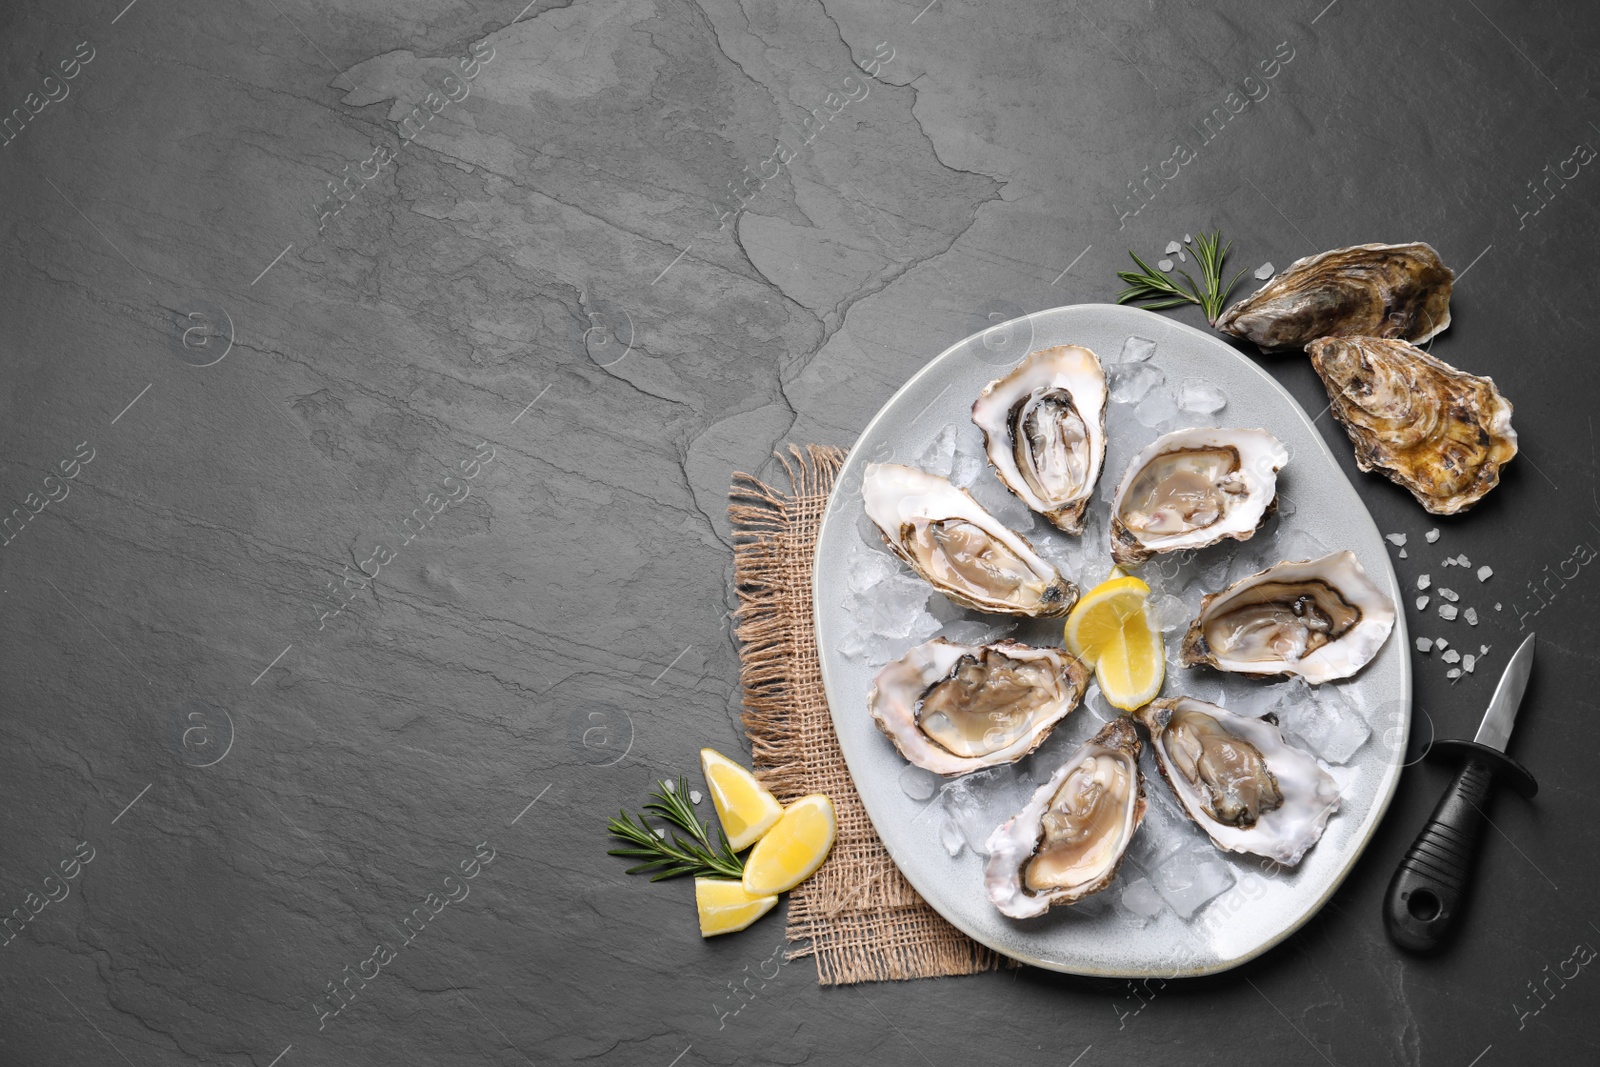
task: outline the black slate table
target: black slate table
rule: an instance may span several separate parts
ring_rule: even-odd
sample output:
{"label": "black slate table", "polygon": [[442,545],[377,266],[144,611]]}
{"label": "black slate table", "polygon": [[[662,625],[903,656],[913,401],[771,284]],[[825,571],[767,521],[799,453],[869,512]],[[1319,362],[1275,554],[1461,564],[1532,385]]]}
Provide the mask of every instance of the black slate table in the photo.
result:
{"label": "black slate table", "polygon": [[[3,199],[0,616],[0,911],[0,1061],[9,1064],[965,1064],[1506,1064],[1591,1061],[1599,1044],[1596,903],[1596,492],[1597,20],[1577,5],[1499,0],[1194,4],[589,0],[574,2],[68,0],[9,3],[0,14]],[[1477,628],[1407,606],[1414,633],[1492,648],[1474,673],[1449,680],[1438,652],[1416,655],[1418,737],[1469,735],[1508,653],[1528,629],[1540,633],[1538,670],[1511,750],[1541,777],[1536,801],[1499,798],[1470,918],[1454,946],[1433,960],[1401,956],[1382,935],[1378,904],[1391,870],[1447,779],[1425,763],[1406,772],[1390,816],[1344,888],[1289,942],[1232,974],[1148,988],[1027,971],[821,990],[808,963],[778,964],[782,911],[741,935],[701,942],[687,883],[650,885],[604,854],[603,819],[710,746],[742,752],[726,487],[786,441],[847,444],[899,383],[956,338],[1029,310],[1112,298],[1128,254],[1218,227],[1248,269],[1359,241],[1430,240],[1458,273],[1453,324],[1432,351],[1503,386],[1523,444],[1502,485],[1469,517],[1435,522],[1388,482],[1349,470],[1382,530],[1409,535],[1402,581],[1427,572],[1478,606]],[[1327,402],[1304,357],[1255,355],[1314,414]],[[1318,425],[1343,457],[1344,432],[1324,414]]]}

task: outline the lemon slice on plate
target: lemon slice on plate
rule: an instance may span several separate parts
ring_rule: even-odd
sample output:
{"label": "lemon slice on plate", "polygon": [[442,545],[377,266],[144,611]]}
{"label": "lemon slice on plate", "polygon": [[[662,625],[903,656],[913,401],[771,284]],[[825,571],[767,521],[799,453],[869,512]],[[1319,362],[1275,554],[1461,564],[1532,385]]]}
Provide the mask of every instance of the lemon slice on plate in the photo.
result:
{"label": "lemon slice on plate", "polygon": [[695,882],[695,895],[702,938],[743,930],[774,907],[778,899],[775,894],[753,895],[746,892],[742,883],[736,880],[696,877]]}
{"label": "lemon slice on plate", "polygon": [[797,800],[783,811],[782,817],[756,844],[746,859],[743,880],[743,889],[754,897],[786,892],[806,879],[818,869],[826,858],[836,836],[836,819],[833,804],[826,795],[812,794]]}
{"label": "lemon slice on plate", "polygon": [[753,844],[778,822],[784,810],[774,796],[746,769],[712,749],[705,748],[701,750],[702,771],[723,829],[733,850],[739,852]]}
{"label": "lemon slice on plate", "polygon": [[1149,587],[1137,577],[1124,575],[1107,579],[1083,596],[1068,616],[1065,626],[1065,641],[1076,657],[1095,667],[1097,681],[1108,702],[1119,709],[1131,711],[1146,704],[1159,693],[1164,679],[1165,652],[1160,632],[1151,625],[1144,608],[1150,595]]}

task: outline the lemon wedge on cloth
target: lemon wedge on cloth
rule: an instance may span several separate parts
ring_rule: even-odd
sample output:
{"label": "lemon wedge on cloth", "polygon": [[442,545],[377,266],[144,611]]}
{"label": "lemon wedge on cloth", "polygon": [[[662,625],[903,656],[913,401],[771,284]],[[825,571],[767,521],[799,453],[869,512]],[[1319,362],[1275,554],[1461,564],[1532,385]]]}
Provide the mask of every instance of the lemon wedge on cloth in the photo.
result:
{"label": "lemon wedge on cloth", "polygon": [[1122,575],[1109,578],[1086,593],[1069,614],[1064,628],[1067,647],[1082,661],[1095,667],[1097,681],[1108,702],[1117,708],[1130,711],[1145,705],[1159,693],[1164,679],[1165,653],[1161,635],[1150,623],[1145,608],[1151,589],[1138,577]]}
{"label": "lemon wedge on cloth", "polygon": [[738,852],[752,845],[775,825],[783,814],[783,807],[771,793],[746,769],[712,749],[703,747],[700,754],[702,771],[723,829],[734,852]]}
{"label": "lemon wedge on cloth", "polygon": [[796,801],[783,810],[781,818],[756,844],[745,860],[743,887],[746,893],[757,896],[781,893],[794,887],[814,873],[826,858],[835,838],[837,826],[833,804],[825,794],[811,794]]}

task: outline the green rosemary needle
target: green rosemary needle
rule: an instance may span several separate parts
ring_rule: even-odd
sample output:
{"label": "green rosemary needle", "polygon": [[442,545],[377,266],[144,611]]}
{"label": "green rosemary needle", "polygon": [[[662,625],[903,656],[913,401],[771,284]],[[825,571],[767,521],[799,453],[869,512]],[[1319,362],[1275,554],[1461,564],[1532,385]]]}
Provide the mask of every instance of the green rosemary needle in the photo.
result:
{"label": "green rosemary needle", "polygon": [[635,847],[608,850],[608,854],[646,860],[627,870],[627,874],[652,873],[651,882],[685,875],[739,879],[743,874],[743,862],[733,851],[719,825],[716,830],[716,844],[712,841],[709,826],[699,819],[687,797],[686,780],[680,778],[675,784],[659,781],[651,802],[644,805],[643,811],[657,815],[689,835],[689,841],[675,831],[669,840],[651,827],[642,814],[635,820],[625,811],[619,811],[619,818],[608,820],[608,833]]}
{"label": "green rosemary needle", "polygon": [[1136,271],[1117,271],[1118,277],[1129,286],[1118,295],[1117,303],[1133,302],[1149,310],[1161,310],[1189,303],[1200,305],[1210,324],[1214,324],[1231,292],[1246,271],[1242,270],[1224,286],[1222,282],[1222,266],[1232,245],[1222,246],[1220,230],[1210,235],[1202,233],[1194,240],[1193,252],[1203,280],[1203,286],[1197,285],[1188,272],[1180,269],[1172,272],[1187,281],[1187,287],[1179,285],[1173,277],[1153,269],[1132,250],[1128,253],[1140,269]]}

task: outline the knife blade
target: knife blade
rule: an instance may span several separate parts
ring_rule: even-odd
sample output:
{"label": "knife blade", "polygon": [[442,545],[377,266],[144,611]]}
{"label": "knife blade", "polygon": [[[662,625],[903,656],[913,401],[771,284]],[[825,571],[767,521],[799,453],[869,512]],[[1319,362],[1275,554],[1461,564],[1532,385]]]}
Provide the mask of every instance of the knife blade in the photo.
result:
{"label": "knife blade", "polygon": [[1445,740],[1429,750],[1429,759],[1454,758],[1462,760],[1461,769],[1395,872],[1384,900],[1385,927],[1392,941],[1411,951],[1429,951],[1439,947],[1463,911],[1489,798],[1497,780],[1504,780],[1525,797],[1533,797],[1538,787],[1530,772],[1504,753],[1530,678],[1536,640],[1532,633],[1514,653],[1503,672],[1473,741]]}

